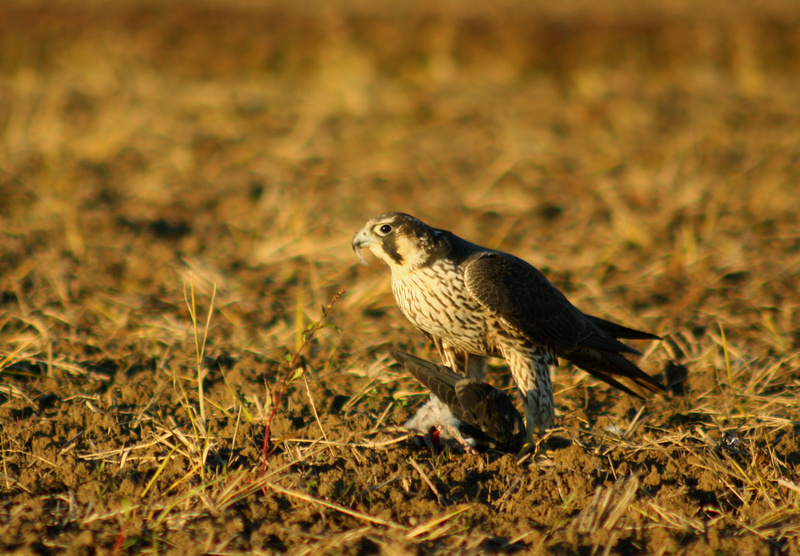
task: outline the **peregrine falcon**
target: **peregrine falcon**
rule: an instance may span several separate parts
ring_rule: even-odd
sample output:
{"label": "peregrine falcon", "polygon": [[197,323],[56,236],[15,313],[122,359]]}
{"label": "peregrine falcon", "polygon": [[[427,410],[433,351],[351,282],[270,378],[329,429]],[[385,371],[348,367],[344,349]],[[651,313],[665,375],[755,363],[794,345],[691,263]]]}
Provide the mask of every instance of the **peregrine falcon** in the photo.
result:
{"label": "peregrine falcon", "polygon": [[[549,367],[557,365],[559,357],[566,359],[592,375],[634,396],[645,398],[649,392],[666,392],[664,387],[621,354],[642,354],[617,339],[660,339],[655,335],[631,329],[581,312],[532,265],[512,255],[473,244],[447,231],[433,228],[407,214],[390,212],[372,219],[353,237],[352,246],[357,255],[366,247],[391,268],[393,296],[404,315],[434,342],[446,366],[478,383],[483,382],[487,356],[501,357],[506,360],[524,405],[527,440],[532,443],[535,429],[541,434],[554,426],[554,407]],[[428,404],[439,402],[432,398]]]}
{"label": "peregrine falcon", "polygon": [[521,449],[525,440],[525,430],[522,418],[505,392],[484,382],[480,383],[457,374],[448,368],[413,356],[407,353],[393,349],[390,354],[418,380],[427,387],[444,406],[440,412],[419,411],[405,426],[424,432],[434,427],[442,437],[455,439],[466,452],[474,452],[476,446],[484,446],[515,453]]}

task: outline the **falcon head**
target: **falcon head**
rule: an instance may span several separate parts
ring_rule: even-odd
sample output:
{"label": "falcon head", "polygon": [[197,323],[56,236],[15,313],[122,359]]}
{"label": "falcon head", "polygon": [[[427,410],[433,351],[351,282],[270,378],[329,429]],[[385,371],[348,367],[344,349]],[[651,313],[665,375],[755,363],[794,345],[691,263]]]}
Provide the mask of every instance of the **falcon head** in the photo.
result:
{"label": "falcon head", "polygon": [[403,213],[389,212],[371,219],[353,238],[352,247],[363,263],[367,264],[361,255],[360,250],[366,247],[377,257],[389,265],[392,270],[412,270],[423,266],[443,255],[446,249],[444,242],[444,232],[430,227],[412,216]]}

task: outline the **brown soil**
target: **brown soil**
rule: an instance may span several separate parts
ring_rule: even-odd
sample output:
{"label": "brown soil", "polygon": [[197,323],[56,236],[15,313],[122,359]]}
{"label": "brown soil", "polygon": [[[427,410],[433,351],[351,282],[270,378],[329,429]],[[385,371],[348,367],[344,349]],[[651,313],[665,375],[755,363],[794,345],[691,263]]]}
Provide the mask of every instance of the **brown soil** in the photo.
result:
{"label": "brown soil", "polygon": [[[0,238],[0,551],[14,553],[313,553],[800,554],[800,333],[800,157],[800,41],[800,9],[781,4],[652,7],[619,1],[598,7],[573,0],[545,9],[509,1],[491,9],[390,3],[351,7],[309,1],[304,7],[185,5],[164,8],[144,2],[100,5],[10,3],[0,9]],[[479,243],[513,252],[541,268],[582,310],[663,335],[663,342],[637,342],[643,368],[670,385],[671,395],[640,404],[565,364],[554,371],[558,428],[524,458],[493,452],[474,455],[419,447],[397,428],[425,398],[422,388],[388,359],[390,345],[436,361],[436,353],[393,305],[386,267],[358,267],[349,240],[368,218],[389,210],[403,210]],[[275,410],[269,452],[262,454],[265,422],[297,351],[298,372]],[[511,387],[500,361],[488,378],[496,386]],[[321,309],[340,289],[347,292],[323,316]],[[304,331],[320,320],[327,326],[305,336]],[[198,324],[189,316],[194,295]]]}

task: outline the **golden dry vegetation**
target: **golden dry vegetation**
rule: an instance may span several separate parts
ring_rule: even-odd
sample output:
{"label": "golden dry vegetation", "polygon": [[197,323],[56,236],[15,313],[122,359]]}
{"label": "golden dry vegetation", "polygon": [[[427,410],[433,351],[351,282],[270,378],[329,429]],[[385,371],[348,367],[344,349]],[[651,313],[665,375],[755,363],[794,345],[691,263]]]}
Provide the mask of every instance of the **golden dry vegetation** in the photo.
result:
{"label": "golden dry vegetation", "polygon": [[[800,553],[800,216],[800,7],[787,3],[591,3],[574,0],[539,6],[515,0],[484,7],[388,1],[371,3],[305,2],[299,4],[4,2],[0,17],[0,551],[23,553],[461,553],[653,554]],[[436,360],[434,350],[395,308],[385,266],[359,267],[349,240],[368,218],[389,210],[405,211],[476,242],[515,253],[542,269],[582,310],[661,334],[663,342],[639,342],[642,368],[670,384],[671,395],[640,404],[564,364],[555,373],[558,429],[530,455],[432,453],[413,444],[397,428],[424,399],[422,389],[388,360],[391,345]],[[264,426],[285,376],[293,378],[276,411],[269,457],[261,457]],[[303,335],[339,290],[345,290],[315,334]],[[499,361],[489,380],[505,388],[511,384]]]}

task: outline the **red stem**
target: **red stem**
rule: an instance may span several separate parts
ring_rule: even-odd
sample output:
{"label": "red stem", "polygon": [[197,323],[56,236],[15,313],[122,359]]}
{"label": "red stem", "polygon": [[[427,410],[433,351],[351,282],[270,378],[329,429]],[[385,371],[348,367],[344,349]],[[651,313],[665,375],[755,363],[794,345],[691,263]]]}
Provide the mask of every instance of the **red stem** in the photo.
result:
{"label": "red stem", "polygon": [[265,428],[262,450],[262,477],[266,472],[266,467],[269,448],[269,442],[272,423],[287,387],[287,382],[296,366],[300,354],[310,339],[311,333],[319,328],[313,328],[306,336],[306,338],[297,352],[293,357],[288,370],[285,374],[280,391],[276,395],[273,391],[273,406]]}
{"label": "red stem", "polygon": [[[262,478],[266,473],[267,460],[270,444],[270,440],[271,426],[288,385],[288,381],[296,367],[298,363],[300,355],[305,347],[311,340],[316,332],[324,326],[322,324],[327,316],[328,312],[345,291],[340,291],[335,295],[327,306],[322,308],[322,316],[314,325],[305,332],[303,341],[296,353],[293,356],[288,369],[285,375],[280,389],[277,394],[273,393],[273,406],[265,427],[264,436],[262,447]],[[263,490],[266,491],[266,485]]]}

